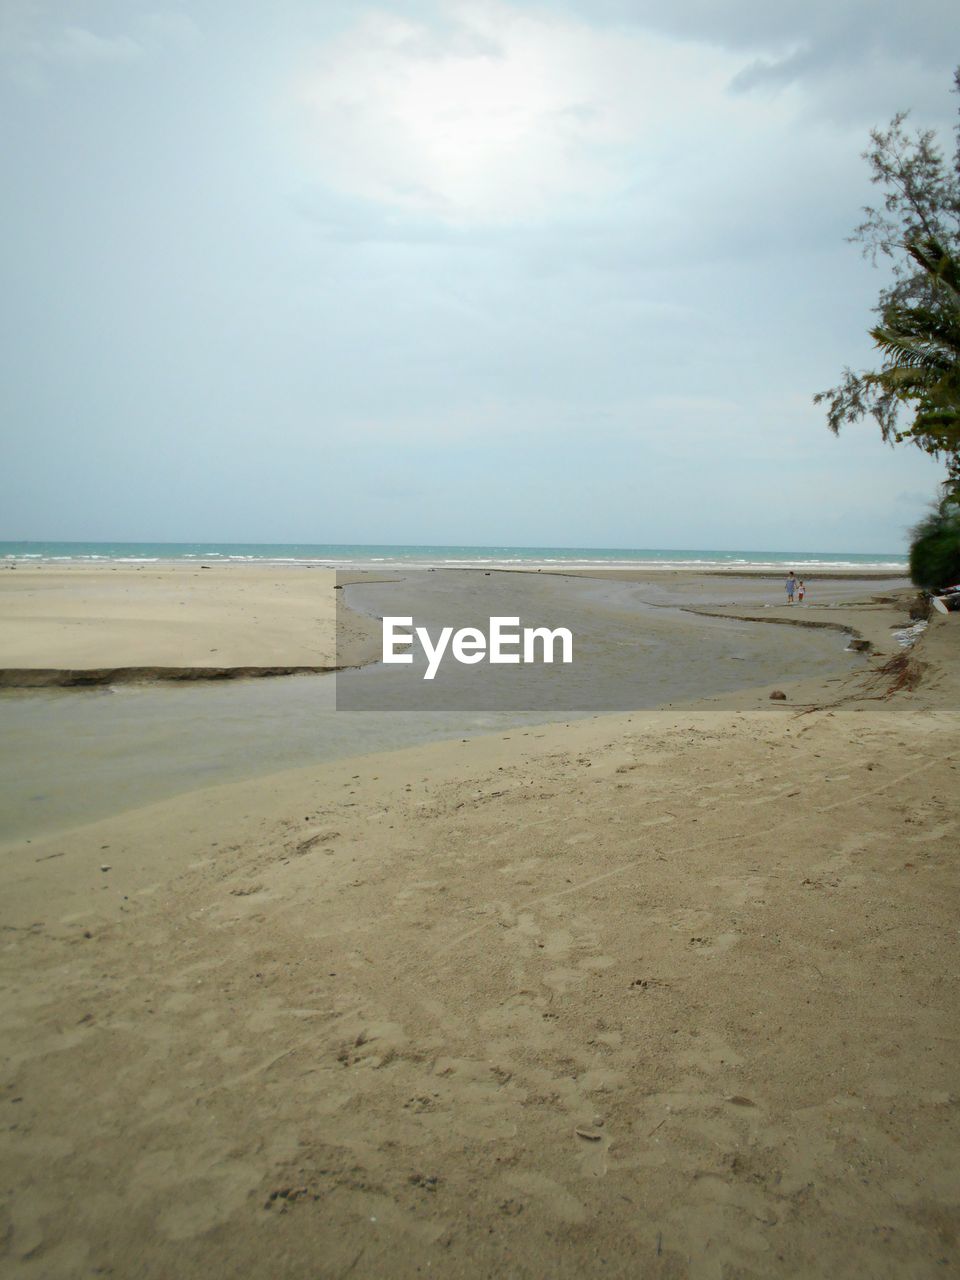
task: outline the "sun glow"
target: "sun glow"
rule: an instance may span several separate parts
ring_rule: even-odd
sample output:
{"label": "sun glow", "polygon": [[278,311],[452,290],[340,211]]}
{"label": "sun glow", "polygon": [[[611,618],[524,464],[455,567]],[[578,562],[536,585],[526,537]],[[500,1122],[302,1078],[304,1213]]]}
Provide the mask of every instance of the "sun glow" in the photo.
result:
{"label": "sun glow", "polygon": [[[340,191],[401,209],[458,222],[496,222],[536,217],[572,196],[579,204],[614,193],[638,177],[628,162],[639,140],[650,157],[681,115],[701,111],[706,95],[717,95],[731,72],[714,51],[686,45],[666,51],[654,37],[629,38],[558,18],[532,17],[507,6],[460,10],[456,25],[438,30],[371,13],[320,52],[298,89],[298,99],[305,113],[307,151],[322,165],[321,181]],[[679,101],[665,86],[685,85]]]}
{"label": "sun glow", "polygon": [[543,57],[528,41],[516,39],[495,48],[477,40],[473,47],[446,49],[424,43],[415,29],[391,20],[367,25],[351,51],[341,51],[314,72],[304,95],[314,129],[325,131],[337,121],[347,157],[339,171],[360,194],[456,216],[470,209],[494,215],[499,207],[529,204],[544,181],[556,183],[564,147],[573,142],[581,121],[564,107],[564,94]]}

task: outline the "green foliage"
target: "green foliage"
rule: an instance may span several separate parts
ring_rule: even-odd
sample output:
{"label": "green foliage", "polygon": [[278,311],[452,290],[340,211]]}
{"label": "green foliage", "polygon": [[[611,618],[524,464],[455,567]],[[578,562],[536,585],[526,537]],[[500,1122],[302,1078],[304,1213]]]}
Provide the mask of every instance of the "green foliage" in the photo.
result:
{"label": "green foliage", "polygon": [[948,498],[935,507],[911,530],[910,565],[911,580],[917,585],[934,592],[960,582],[960,504],[954,498]]}
{"label": "green foliage", "polygon": [[[883,359],[879,370],[844,370],[839,385],[814,397],[815,403],[826,403],[828,426],[837,434],[843,425],[872,415],[888,442],[909,441],[930,454],[947,459],[947,492],[960,493],[960,128],[954,164],[947,164],[931,131],[919,131],[911,137],[904,129],[905,113],[897,114],[888,129],[871,132],[872,147],[863,155],[871,167],[871,180],[884,190],[881,207],[865,209],[866,217],[851,237],[874,263],[885,257],[892,263],[893,282],[880,291],[876,312],[880,321],[870,332]],[[900,421],[904,407],[913,412],[912,422],[905,426]],[[954,80],[960,93],[960,68]]]}
{"label": "green foliage", "polygon": [[912,424],[896,433],[896,441],[910,440],[930,454],[945,455],[948,461],[948,487],[956,492],[960,478],[960,262],[938,241],[932,237],[906,246],[909,254],[927,276],[928,299],[908,306],[891,300],[883,309],[881,323],[870,332],[884,360],[881,372],[866,376],[900,402],[908,402],[914,413]]}

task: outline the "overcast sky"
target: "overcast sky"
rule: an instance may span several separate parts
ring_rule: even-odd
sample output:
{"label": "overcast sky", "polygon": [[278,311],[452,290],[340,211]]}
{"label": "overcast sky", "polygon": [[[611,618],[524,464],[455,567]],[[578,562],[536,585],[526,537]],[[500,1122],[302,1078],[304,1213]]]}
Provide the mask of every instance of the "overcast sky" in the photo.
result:
{"label": "overcast sky", "polygon": [[810,396],[836,382],[843,364],[870,364],[869,312],[883,279],[845,239],[872,193],[861,156],[869,129],[907,106],[951,146],[957,103],[950,91],[960,20],[947,0],[777,0],[556,0],[548,4],[250,0],[4,0],[0,12],[0,138],[4,172],[0,219],[0,538],[443,543],[893,551],[934,494],[944,469],[912,448],[888,449],[871,423],[832,438]]}

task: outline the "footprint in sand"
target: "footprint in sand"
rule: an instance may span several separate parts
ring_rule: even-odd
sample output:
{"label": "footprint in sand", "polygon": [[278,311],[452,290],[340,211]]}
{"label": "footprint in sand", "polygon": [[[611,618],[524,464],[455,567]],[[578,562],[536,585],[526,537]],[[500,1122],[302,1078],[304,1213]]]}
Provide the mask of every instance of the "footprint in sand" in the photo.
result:
{"label": "footprint in sand", "polygon": [[230,1158],[226,1148],[193,1151],[189,1166],[185,1166],[183,1153],[173,1150],[155,1150],[144,1156],[137,1164],[130,1179],[129,1192],[134,1203],[149,1205],[158,1231],[170,1240],[185,1240],[203,1234],[224,1223],[245,1204],[250,1194],[261,1181],[263,1172],[258,1164]]}
{"label": "footprint in sand", "polygon": [[734,931],[730,931],[711,937],[695,935],[690,938],[690,946],[701,955],[711,957],[724,954],[737,945],[741,939],[741,933]]}
{"label": "footprint in sand", "polygon": [[689,1049],[677,1054],[676,1061],[681,1065],[685,1065],[711,1074],[719,1070],[743,1065],[744,1059],[724,1039],[709,1031],[701,1031],[696,1039],[696,1043]]}
{"label": "footprint in sand", "polygon": [[516,1198],[519,1191],[521,1201],[525,1199],[533,1202],[537,1210],[558,1222],[569,1225],[579,1225],[587,1221],[588,1213],[584,1204],[557,1182],[541,1174],[533,1172],[515,1172],[505,1176],[503,1180],[504,1188]]}

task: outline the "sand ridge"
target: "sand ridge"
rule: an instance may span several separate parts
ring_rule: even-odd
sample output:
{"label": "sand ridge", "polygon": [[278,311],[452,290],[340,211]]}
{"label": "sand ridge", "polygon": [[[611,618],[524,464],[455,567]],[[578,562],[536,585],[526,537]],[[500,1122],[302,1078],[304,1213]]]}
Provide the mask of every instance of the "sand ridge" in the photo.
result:
{"label": "sand ridge", "polygon": [[257,565],[204,566],[197,564],[172,563],[146,566],[126,565],[90,568],[86,566],[20,568],[0,574],[0,683],[9,686],[112,682],[133,671],[138,678],[226,677],[232,669],[245,669],[244,674],[271,674],[278,671],[327,670],[368,662],[379,653],[380,637],[377,623],[346,608],[336,585],[350,579],[331,570]]}

